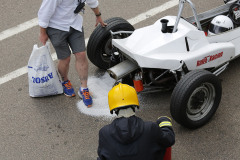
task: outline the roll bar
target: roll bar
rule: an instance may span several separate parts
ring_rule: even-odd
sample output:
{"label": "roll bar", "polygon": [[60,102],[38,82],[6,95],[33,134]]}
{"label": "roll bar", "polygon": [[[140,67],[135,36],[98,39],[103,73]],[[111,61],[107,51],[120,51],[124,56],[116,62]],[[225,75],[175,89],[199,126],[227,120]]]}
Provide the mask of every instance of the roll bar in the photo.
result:
{"label": "roll bar", "polygon": [[184,6],[185,3],[188,2],[190,6],[191,7],[193,12],[193,16],[185,19],[191,23],[195,23],[197,24],[197,28],[202,31],[202,26],[201,28],[200,20],[202,20],[217,16],[217,15],[222,14],[228,12],[229,9],[232,4],[238,2],[236,3],[240,3],[240,0],[224,0],[224,2],[225,4],[214,9],[210,10],[198,15],[197,14],[195,7],[195,5],[190,1],[192,0],[179,0],[179,9],[176,21],[173,29],[173,33],[177,31],[177,29],[181,16]]}
{"label": "roll bar", "polygon": [[196,23],[197,23],[197,28],[202,31],[202,28],[199,20],[198,17],[195,7],[195,5],[190,1],[192,0],[179,0],[179,9],[176,21],[173,29],[173,33],[176,32],[178,26],[182,13],[184,6],[184,5],[187,1],[192,9]]}

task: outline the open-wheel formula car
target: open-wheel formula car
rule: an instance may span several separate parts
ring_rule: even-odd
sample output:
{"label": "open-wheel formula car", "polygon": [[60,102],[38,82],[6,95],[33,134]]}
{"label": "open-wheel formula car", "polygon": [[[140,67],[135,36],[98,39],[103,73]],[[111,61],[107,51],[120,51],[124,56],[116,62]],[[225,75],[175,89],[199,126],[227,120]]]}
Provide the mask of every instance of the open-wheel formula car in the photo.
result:
{"label": "open-wheel formula car", "polygon": [[[230,61],[239,56],[240,52],[240,2],[237,0],[225,1],[223,5],[200,14],[197,14],[194,4],[189,0],[179,0],[179,10],[177,16],[166,16],[160,19],[153,24],[142,28],[136,29],[128,22],[122,18],[118,17],[111,18],[105,21],[108,25],[103,29],[100,25],[94,30],[89,39],[87,49],[88,57],[91,62],[99,68],[107,70],[111,77],[123,83],[127,83],[135,87],[138,92],[149,92],[169,90],[173,89],[170,105],[170,111],[174,120],[180,124],[188,128],[197,128],[207,123],[215,113],[221,100],[222,90],[221,81],[217,76],[226,69]],[[185,18],[181,15],[186,2],[190,5],[194,16]]]}

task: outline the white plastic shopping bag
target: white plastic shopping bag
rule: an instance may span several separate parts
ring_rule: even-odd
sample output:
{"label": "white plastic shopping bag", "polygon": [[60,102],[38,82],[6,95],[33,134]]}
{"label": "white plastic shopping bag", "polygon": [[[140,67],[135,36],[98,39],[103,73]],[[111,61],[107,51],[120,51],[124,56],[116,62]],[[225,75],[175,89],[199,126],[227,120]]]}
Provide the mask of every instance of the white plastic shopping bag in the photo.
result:
{"label": "white plastic shopping bag", "polygon": [[46,45],[39,48],[38,47],[36,43],[33,47],[33,50],[29,59],[28,64],[28,70],[29,90],[29,95],[32,97],[40,97],[52,95],[61,94],[63,93],[63,90],[61,82],[57,71],[55,67],[54,63],[50,54],[50,48],[49,43],[46,43]]}

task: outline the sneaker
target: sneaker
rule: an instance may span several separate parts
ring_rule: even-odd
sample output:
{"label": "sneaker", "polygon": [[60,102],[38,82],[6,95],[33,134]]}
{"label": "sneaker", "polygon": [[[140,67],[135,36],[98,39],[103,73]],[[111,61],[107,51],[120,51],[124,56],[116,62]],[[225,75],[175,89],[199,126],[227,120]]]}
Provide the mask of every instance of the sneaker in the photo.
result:
{"label": "sneaker", "polygon": [[87,107],[91,107],[92,105],[92,97],[90,96],[88,88],[84,89],[82,90],[84,91],[81,91],[81,87],[78,92],[79,95],[82,99],[84,103]]}
{"label": "sneaker", "polygon": [[62,81],[63,90],[64,94],[69,97],[74,97],[75,95],[74,89],[73,89],[70,81],[68,80],[63,82]]}

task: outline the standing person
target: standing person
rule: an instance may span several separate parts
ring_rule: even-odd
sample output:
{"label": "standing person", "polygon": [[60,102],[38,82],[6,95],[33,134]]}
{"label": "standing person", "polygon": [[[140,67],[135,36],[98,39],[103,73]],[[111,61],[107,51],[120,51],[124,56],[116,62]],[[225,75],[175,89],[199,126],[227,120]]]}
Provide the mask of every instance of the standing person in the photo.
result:
{"label": "standing person", "polygon": [[135,108],[140,106],[139,105],[137,94],[134,88],[128,85],[119,83],[110,90],[108,94],[108,100],[110,111],[111,113],[115,112],[117,114],[117,118],[110,124],[103,127],[99,132],[98,160],[162,160],[164,156],[166,149],[171,146],[175,143],[175,135],[172,126],[170,118],[166,117],[161,117],[155,122],[145,122],[140,118],[135,115]]}
{"label": "standing person", "polygon": [[78,5],[79,6],[86,3],[93,11],[96,17],[96,26],[100,23],[103,27],[106,26],[101,17],[101,12],[99,11],[98,4],[99,4],[98,0],[43,0],[40,8],[38,12],[38,17],[40,29],[40,40],[44,46],[49,38],[52,43],[53,47],[55,48],[58,59],[58,70],[62,78],[63,82],[62,82],[64,93],[67,96],[71,97],[75,96],[75,92],[68,78],[68,74],[71,54],[71,51],[75,56],[75,67],[80,79],[81,83],[80,88],[78,92],[82,98],[85,105],[89,107],[92,105],[92,99],[89,93],[89,90],[87,86],[88,72],[88,62],[85,50],[85,43],[83,25],[83,17],[79,14],[78,14],[80,10],[76,11]]}

